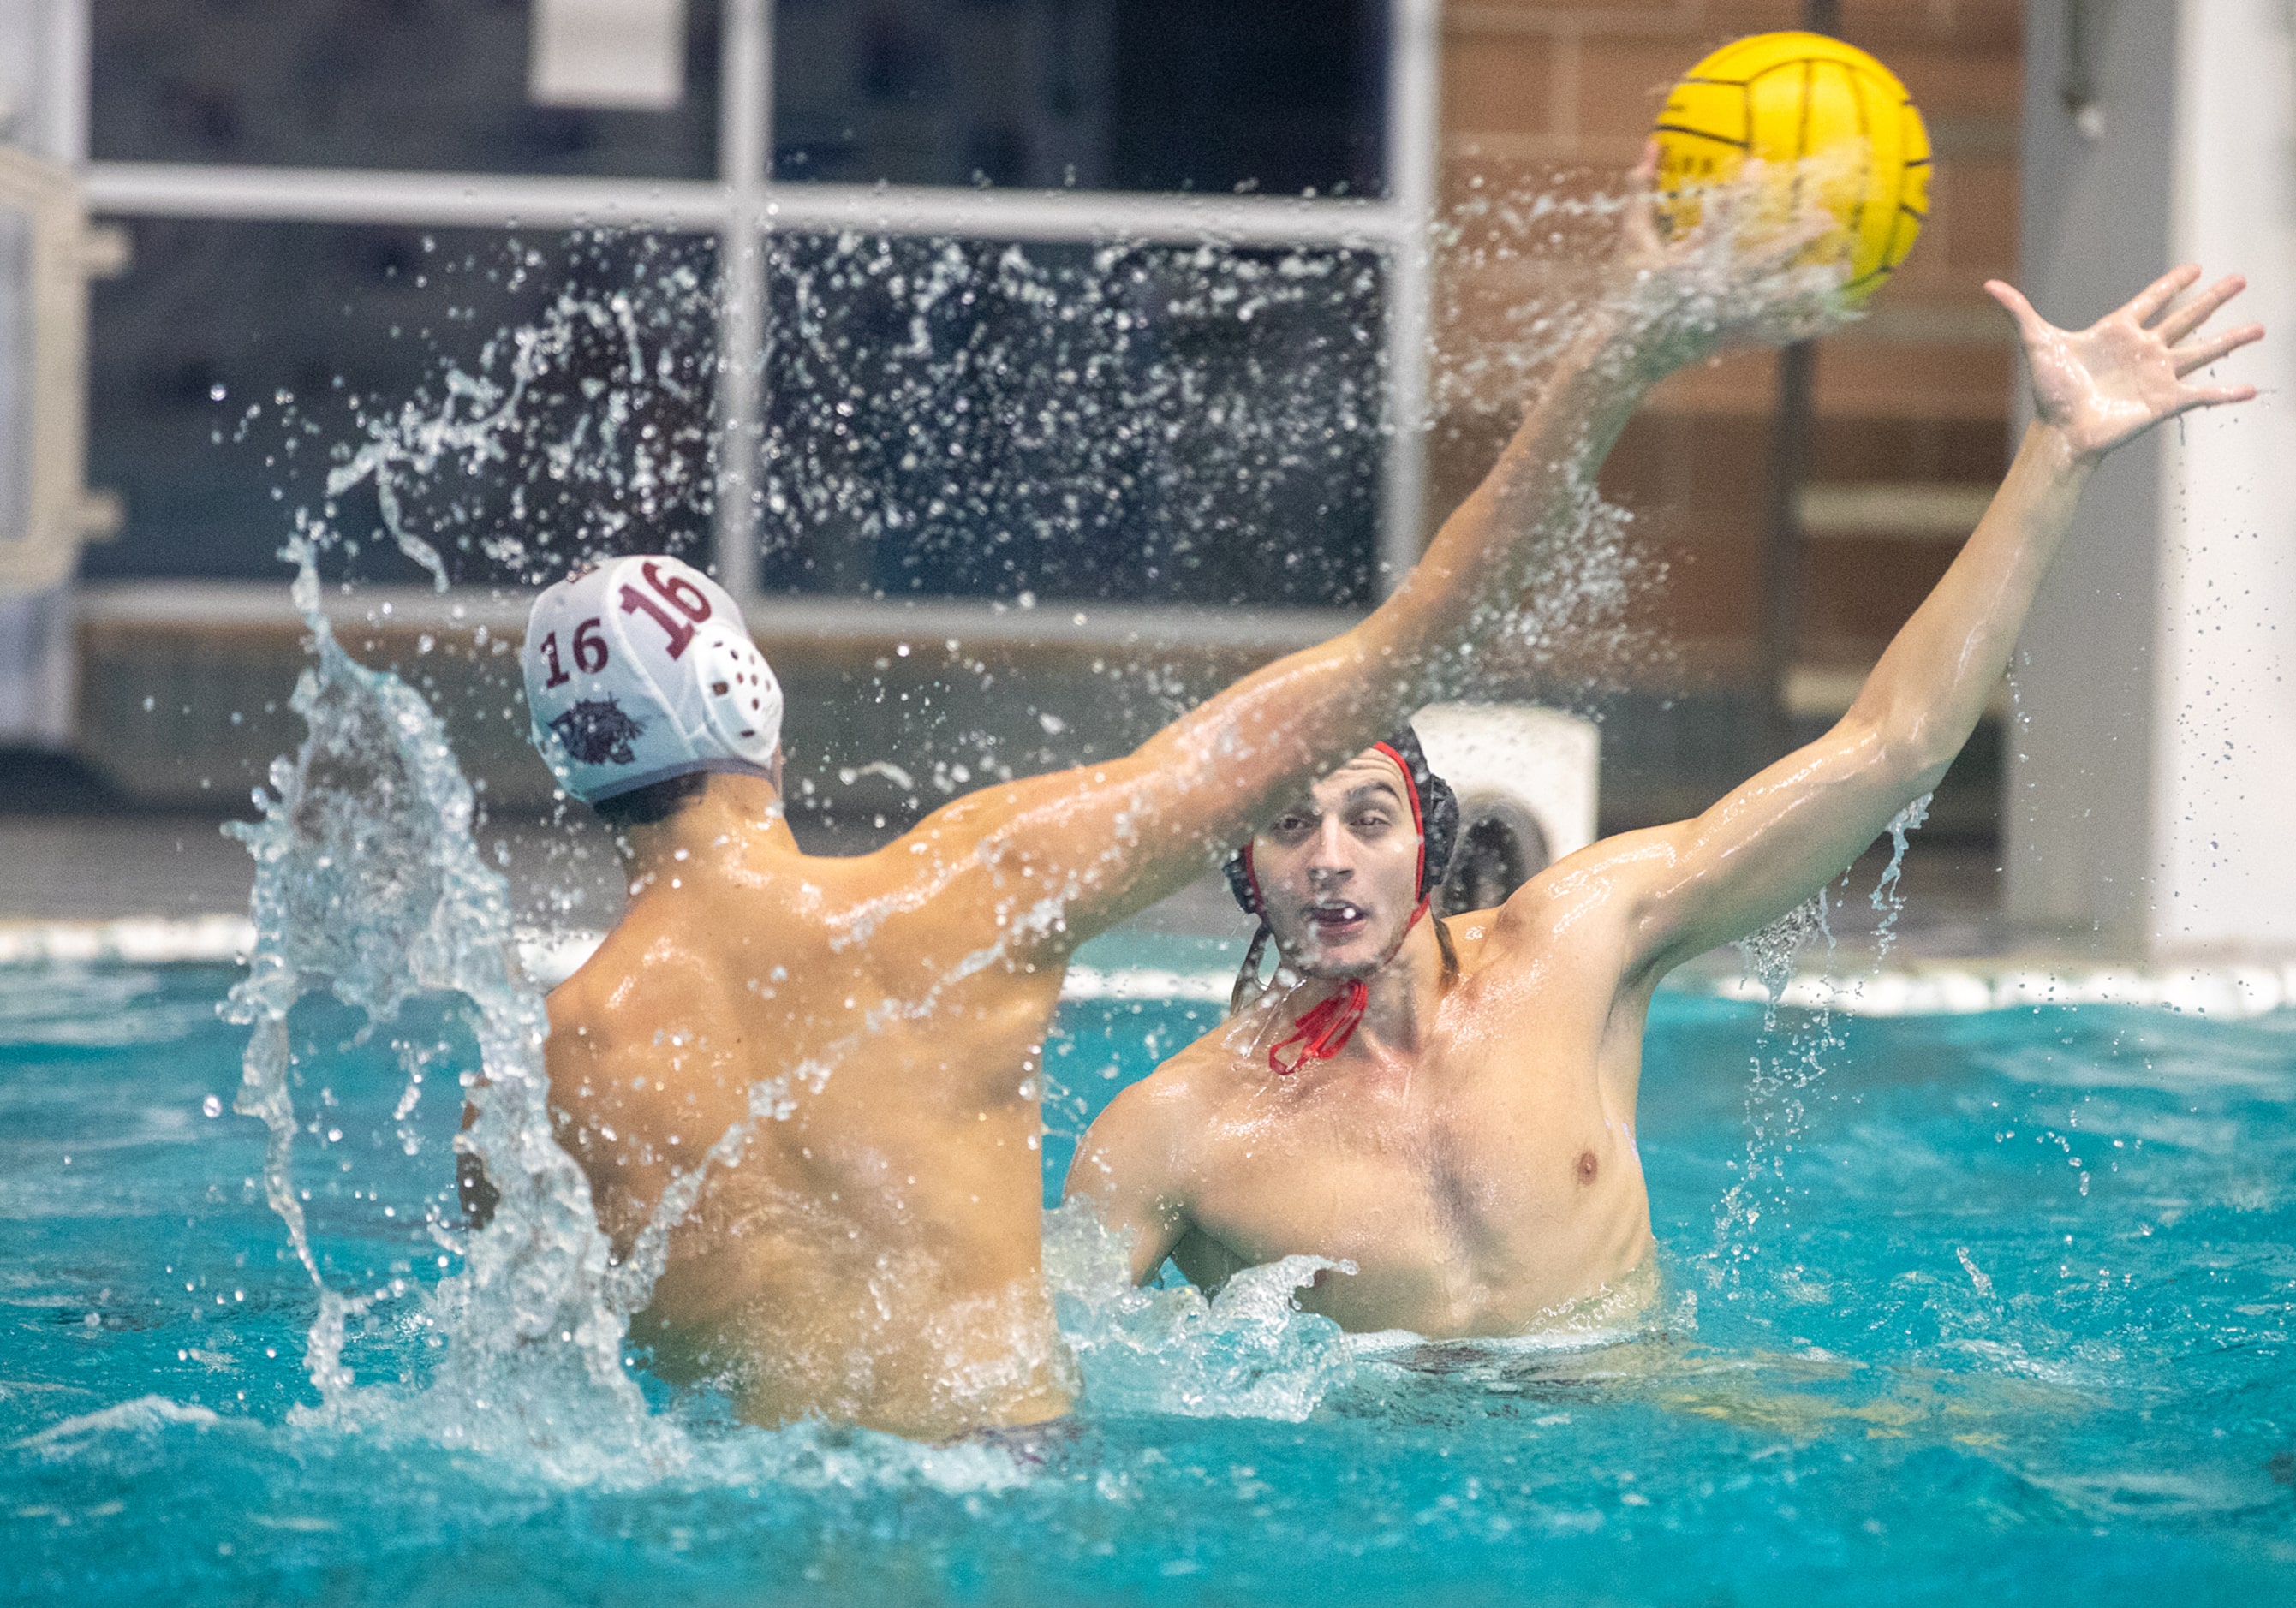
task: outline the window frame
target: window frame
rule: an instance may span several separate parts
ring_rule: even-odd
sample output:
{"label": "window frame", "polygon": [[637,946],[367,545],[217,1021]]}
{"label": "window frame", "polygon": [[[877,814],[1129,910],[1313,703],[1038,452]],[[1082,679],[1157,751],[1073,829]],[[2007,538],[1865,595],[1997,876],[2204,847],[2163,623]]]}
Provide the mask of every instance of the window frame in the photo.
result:
{"label": "window frame", "polygon": [[[1389,0],[1385,195],[1368,198],[855,185],[772,180],[773,0],[718,0],[722,6],[718,179],[699,181],[105,161],[85,164],[87,209],[99,217],[562,228],[615,223],[717,235],[720,269],[718,428],[726,439],[756,440],[763,411],[766,240],[777,230],[1051,242],[1349,247],[1374,251],[1382,262],[1388,432],[1382,470],[1374,588],[1382,597],[1396,587],[1420,554],[1430,307],[1429,226],[1434,211],[1438,148],[1439,0]],[[714,533],[715,570],[758,631],[851,636],[959,636],[976,640],[1265,644],[1311,641],[1354,617],[1344,611],[1283,608],[1210,610],[1189,604],[1015,607],[983,600],[834,600],[760,595],[756,514],[739,469],[725,473]],[[250,583],[111,583],[101,588],[135,614],[168,610],[160,587],[195,615],[225,603],[225,591],[251,594],[226,612],[242,613],[260,591],[287,608],[284,589]],[[523,593],[471,586],[436,601],[442,618],[524,612]],[[84,128],[91,83],[84,59],[78,75],[78,125]],[[86,40],[87,0],[63,0]],[[430,614],[412,595],[398,602]]]}

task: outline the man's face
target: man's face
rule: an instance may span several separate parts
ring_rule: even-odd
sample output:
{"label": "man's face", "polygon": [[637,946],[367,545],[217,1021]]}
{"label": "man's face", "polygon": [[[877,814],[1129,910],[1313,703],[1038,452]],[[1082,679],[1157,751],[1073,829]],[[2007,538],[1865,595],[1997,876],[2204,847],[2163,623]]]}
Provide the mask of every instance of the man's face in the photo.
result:
{"label": "man's face", "polygon": [[1369,750],[1323,780],[1252,840],[1252,865],[1261,891],[1264,915],[1288,963],[1308,976],[1332,979],[1367,976],[1398,946],[1416,903],[1420,844],[1404,773],[1387,755]]}

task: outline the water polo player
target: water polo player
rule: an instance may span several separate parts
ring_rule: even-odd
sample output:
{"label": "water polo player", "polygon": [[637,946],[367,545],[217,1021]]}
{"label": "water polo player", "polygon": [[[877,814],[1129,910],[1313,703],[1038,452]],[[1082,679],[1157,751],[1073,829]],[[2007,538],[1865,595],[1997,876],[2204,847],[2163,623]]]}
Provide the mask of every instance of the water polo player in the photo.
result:
{"label": "water polo player", "polygon": [[1949,570],[1891,644],[1846,717],[1820,741],[1778,762],[1696,819],[1600,841],[1537,876],[1496,909],[1437,927],[1420,918],[1439,845],[1428,779],[1398,744],[1372,751],[1312,786],[1252,838],[1239,860],[1242,891],[1282,949],[1276,983],[1215,1030],[1117,1097],[1086,1136],[1067,1185],[1132,1239],[1132,1270],[1144,1281],[1170,1256],[1192,1280],[1214,1286],[1237,1269],[1303,1253],[1353,1263],[1353,1274],[1323,1274],[1300,1301],[1354,1331],[1407,1330],[1433,1338],[1521,1333],[1596,1297],[1638,1300],[1654,1242],[1635,1133],[1644,1019],[1654,989],[1680,963],[1775,921],[1841,873],[1908,803],[1933,788],[1977,723],[2094,465],[2112,448],[2187,409],[2248,399],[2252,387],[2194,387],[2183,377],[2261,335],[2254,325],[2202,338],[2202,324],[2242,287],[2234,278],[2178,305],[2198,271],[2179,268],[2085,332],[2053,329],[2009,286],[1988,287],[2017,320],[2033,381],[2035,417],[2002,488]]}
{"label": "water polo player", "polygon": [[[1775,290],[1784,258],[1722,268],[1693,242],[1661,248],[1645,208],[1633,213],[1609,298],[1587,317],[1499,461],[1388,602],[1350,631],[1250,675],[1120,759],[984,790],[950,803],[880,851],[849,859],[803,855],[782,816],[773,679],[748,644],[732,599],[693,570],[663,558],[627,558],[552,588],[537,602],[521,659],[538,741],[570,793],[592,800],[618,830],[632,893],[622,918],[590,961],[551,997],[548,1066],[565,1144],[587,1171],[603,1227],[628,1255],[676,1180],[699,1193],[667,1238],[667,1264],[634,1331],[668,1377],[718,1379],[753,1421],[813,1415],[925,1436],[1042,1420],[1065,1411],[1073,1384],[1041,1276],[1038,1059],[1075,947],[1191,881],[1275,806],[1461,679],[1464,644],[1503,623],[1557,546],[1576,535],[1594,472],[1650,384],[1728,342],[1781,338],[1808,324],[1807,276]],[[1717,297],[1718,272],[1741,276]]]}

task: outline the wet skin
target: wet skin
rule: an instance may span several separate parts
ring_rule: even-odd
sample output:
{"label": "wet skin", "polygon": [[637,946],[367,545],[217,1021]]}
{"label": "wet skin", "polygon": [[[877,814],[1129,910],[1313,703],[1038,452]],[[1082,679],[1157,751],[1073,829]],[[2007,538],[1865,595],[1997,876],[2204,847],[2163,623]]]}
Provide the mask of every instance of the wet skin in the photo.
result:
{"label": "wet skin", "polygon": [[980,792],[948,806],[881,851],[849,860],[802,855],[763,779],[719,775],[668,820],[625,834],[632,898],[597,955],[552,997],[548,1065],[564,1141],[588,1173],[603,1225],[627,1255],[675,1180],[746,1118],[754,1087],[778,1090],[783,1108],[751,1125],[738,1164],[712,1164],[693,1208],[668,1236],[667,1267],[634,1331],[672,1377],[722,1377],[750,1419],[767,1423],[810,1414],[925,1437],[1042,1420],[1065,1410],[1072,1385],[1041,1281],[1038,1059],[1074,947],[1199,876],[1281,800],[1461,681],[1460,646],[1498,621],[1577,527],[1583,489],[1646,389],[1669,369],[1729,344],[1791,335],[1796,323],[1755,296],[1726,299],[1724,324],[1697,295],[1666,295],[1685,255],[1667,256],[1638,215],[1618,267],[1642,311],[1592,314],[1488,479],[1448,521],[1398,593],[1354,630],[1249,677],[1120,760]]}
{"label": "wet skin", "polygon": [[[1823,739],[1775,764],[1699,817],[1590,846],[1530,881],[1498,910],[1454,919],[1455,977],[1426,922],[1405,931],[1414,895],[1416,844],[1395,765],[1373,752],[1318,783],[1253,838],[1253,859],[1286,972],[1269,993],[1116,1098],[1086,1137],[1067,1185],[1132,1238],[1135,1277],[1150,1278],[1168,1254],[1200,1284],[1292,1253],[1353,1260],[1354,1275],[1324,1273],[1300,1302],[1359,1332],[1404,1328],[1438,1338],[1521,1333],[1608,1290],[1629,1300],[1653,1243],[1634,1132],[1644,1023],[1653,990],[1676,964],[1774,921],[1842,871],[1908,802],[1933,788],[1976,723],[2095,462],[2115,447],[2188,408],[2249,399],[2251,387],[2193,387],[2183,377],[2262,334],[2253,324],[2202,338],[2202,324],[2242,286],[2233,278],[2179,304],[2198,270],[2178,269],[2087,332],[2053,329],[2009,286],[1988,287],[2018,322],[2033,380],[2037,418],[1988,512],[1939,586],[1898,635],[1841,722]],[[1364,1021],[1338,1055],[1277,1076],[1267,1050],[1346,978],[1367,982]]]}

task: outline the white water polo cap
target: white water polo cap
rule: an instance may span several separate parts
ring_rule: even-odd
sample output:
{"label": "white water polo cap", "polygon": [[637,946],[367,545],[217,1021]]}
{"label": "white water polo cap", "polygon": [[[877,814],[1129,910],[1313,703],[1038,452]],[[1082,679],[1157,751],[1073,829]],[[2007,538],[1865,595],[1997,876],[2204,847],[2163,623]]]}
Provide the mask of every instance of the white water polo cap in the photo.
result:
{"label": "white water polo cap", "polygon": [[521,663],[535,742],[566,792],[591,804],[685,774],[723,772],[772,776],[784,703],[779,683],[750,637],[734,601],[723,588],[690,565],[663,555],[615,558],[550,587],[537,599],[529,616]]}

